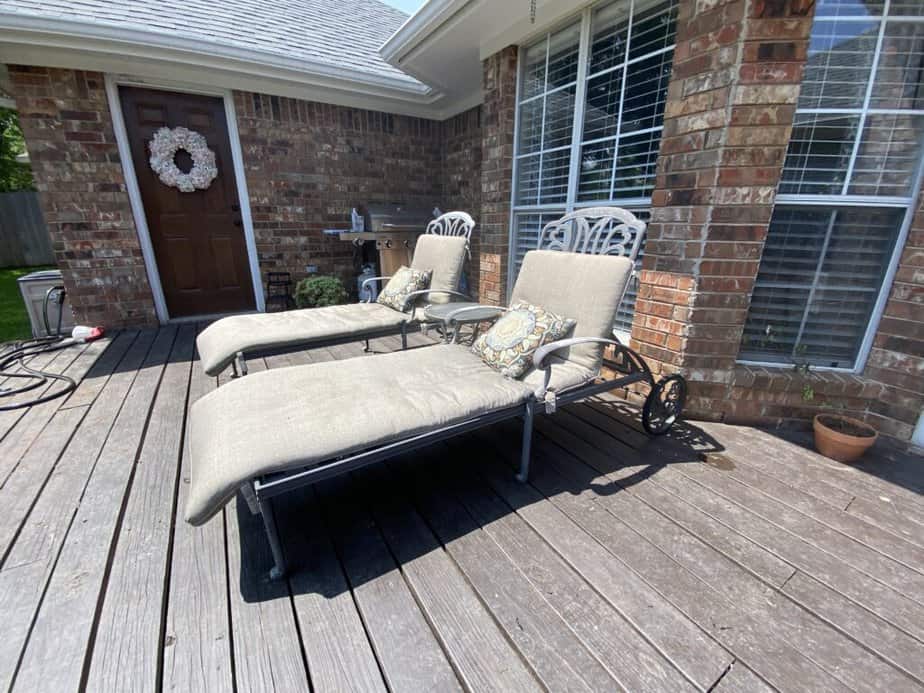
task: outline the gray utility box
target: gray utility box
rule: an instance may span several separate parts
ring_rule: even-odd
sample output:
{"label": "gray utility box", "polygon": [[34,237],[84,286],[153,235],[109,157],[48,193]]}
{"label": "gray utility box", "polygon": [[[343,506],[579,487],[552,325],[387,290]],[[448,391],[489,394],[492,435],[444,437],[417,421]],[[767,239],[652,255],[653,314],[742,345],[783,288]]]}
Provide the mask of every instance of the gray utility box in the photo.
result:
{"label": "gray utility box", "polygon": [[[33,337],[49,336],[45,328],[44,311],[43,307],[46,294],[49,289],[63,285],[62,276],[60,270],[45,270],[30,273],[18,279],[20,290],[30,319]],[[69,334],[74,326],[73,315],[70,304],[66,297],[60,307],[53,294],[48,304],[48,323],[53,333],[58,323],[59,309],[62,313],[61,318],[61,334]]]}

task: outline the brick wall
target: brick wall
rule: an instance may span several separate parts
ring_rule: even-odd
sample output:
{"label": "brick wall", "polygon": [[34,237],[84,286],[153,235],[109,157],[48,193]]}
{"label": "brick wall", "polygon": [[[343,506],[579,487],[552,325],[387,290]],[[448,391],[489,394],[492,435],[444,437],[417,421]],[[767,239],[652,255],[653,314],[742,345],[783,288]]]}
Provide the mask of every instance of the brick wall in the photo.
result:
{"label": "brick wall", "polygon": [[644,261],[644,275],[633,328],[633,343],[641,354],[656,361],[655,370],[697,369],[728,370],[734,365],[791,128],[811,24],[811,4],[802,0],[733,0],[729,2],[686,0],[679,7],[677,44],[665,113],[663,134]]}
{"label": "brick wall", "polygon": [[442,202],[444,211],[459,210],[469,212],[475,218],[476,224],[471,243],[472,256],[467,265],[467,277],[469,284],[469,294],[477,297],[479,292],[481,236],[483,232],[481,224],[481,203],[482,129],[481,122],[482,108],[478,106],[442,122],[441,142],[442,146],[441,164]]}
{"label": "brick wall", "polygon": [[156,324],[154,306],[123,175],[101,73],[9,65],[9,74],[29,152],[42,210],[51,238],[57,263],[62,272],[72,306],[79,322],[110,327]]}
{"label": "brick wall", "polygon": [[494,304],[502,303],[506,298],[507,264],[514,147],[514,128],[516,104],[517,62],[517,47],[510,46],[487,58],[483,63],[482,149],[481,180],[482,196],[479,295],[481,301]]}
{"label": "brick wall", "polygon": [[321,273],[333,273],[352,283],[354,275],[352,245],[321,233],[323,228],[347,228],[352,207],[363,202],[401,201],[428,206],[442,202],[442,131],[440,122],[254,93],[235,92],[234,97],[261,272],[288,270],[296,281],[304,277],[306,264],[317,264]]}
{"label": "brick wall", "polygon": [[882,393],[869,401],[865,418],[879,428],[906,439],[910,437],[918,417],[924,408],[924,189],[922,189],[910,231],[878,330],[863,375],[871,381],[884,384]]}
{"label": "brick wall", "polygon": [[786,367],[762,368],[735,363],[791,128],[811,27],[813,4],[806,0],[688,0],[681,2],[677,46],[668,97],[648,241],[631,341],[658,372],[683,371],[690,381],[689,416],[743,423],[802,425],[818,410],[840,411],[872,422],[880,431],[908,439],[924,401],[924,329],[920,317],[924,294],[924,212],[920,208],[866,369],[859,375],[814,370],[806,376]]}

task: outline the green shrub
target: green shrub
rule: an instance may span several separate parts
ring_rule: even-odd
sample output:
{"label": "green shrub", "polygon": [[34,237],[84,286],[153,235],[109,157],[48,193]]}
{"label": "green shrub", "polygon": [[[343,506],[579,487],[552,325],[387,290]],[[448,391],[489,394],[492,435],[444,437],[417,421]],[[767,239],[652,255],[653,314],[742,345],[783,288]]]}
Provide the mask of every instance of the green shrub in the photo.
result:
{"label": "green shrub", "polygon": [[296,305],[300,308],[321,307],[341,304],[346,302],[348,294],[339,278],[332,276],[316,276],[301,280],[296,287],[295,296]]}

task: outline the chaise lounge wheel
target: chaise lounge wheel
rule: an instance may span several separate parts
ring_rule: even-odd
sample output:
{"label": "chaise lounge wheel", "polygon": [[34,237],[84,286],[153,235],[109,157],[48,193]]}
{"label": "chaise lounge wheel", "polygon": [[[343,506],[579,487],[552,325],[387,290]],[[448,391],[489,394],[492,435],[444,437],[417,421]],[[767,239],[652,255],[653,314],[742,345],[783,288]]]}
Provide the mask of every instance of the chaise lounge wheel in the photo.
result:
{"label": "chaise lounge wheel", "polygon": [[687,387],[685,379],[680,374],[672,374],[660,380],[654,385],[645,401],[642,414],[642,422],[645,429],[650,435],[661,435],[667,433],[682,412],[686,397]]}

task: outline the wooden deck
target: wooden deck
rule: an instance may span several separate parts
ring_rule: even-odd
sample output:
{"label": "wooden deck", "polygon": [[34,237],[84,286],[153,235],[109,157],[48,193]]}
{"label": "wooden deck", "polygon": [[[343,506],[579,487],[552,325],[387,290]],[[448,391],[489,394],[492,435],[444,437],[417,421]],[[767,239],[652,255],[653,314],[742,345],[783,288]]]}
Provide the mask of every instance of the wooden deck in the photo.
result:
{"label": "wooden deck", "polygon": [[[188,404],[218,384],[203,375],[194,357],[194,325],[148,332],[122,332],[107,342],[62,352],[44,362],[83,380],[74,394],[27,411],[0,412],[0,688],[27,691],[96,691],[599,690],[821,690],[924,691],[924,460],[880,443],[873,460],[858,469],[835,464],[779,436],[758,430],[718,425],[686,425],[670,439],[651,440],[640,432],[634,409],[612,399],[579,404],[537,422],[533,476],[526,486],[512,480],[519,426],[502,424],[279,501],[280,529],[294,571],[287,581],[265,580],[270,560],[259,520],[237,501],[201,529],[182,522],[188,461],[183,434]],[[359,345],[268,358],[252,367],[277,367],[362,354]],[[378,340],[375,350],[396,349],[397,340]]]}

